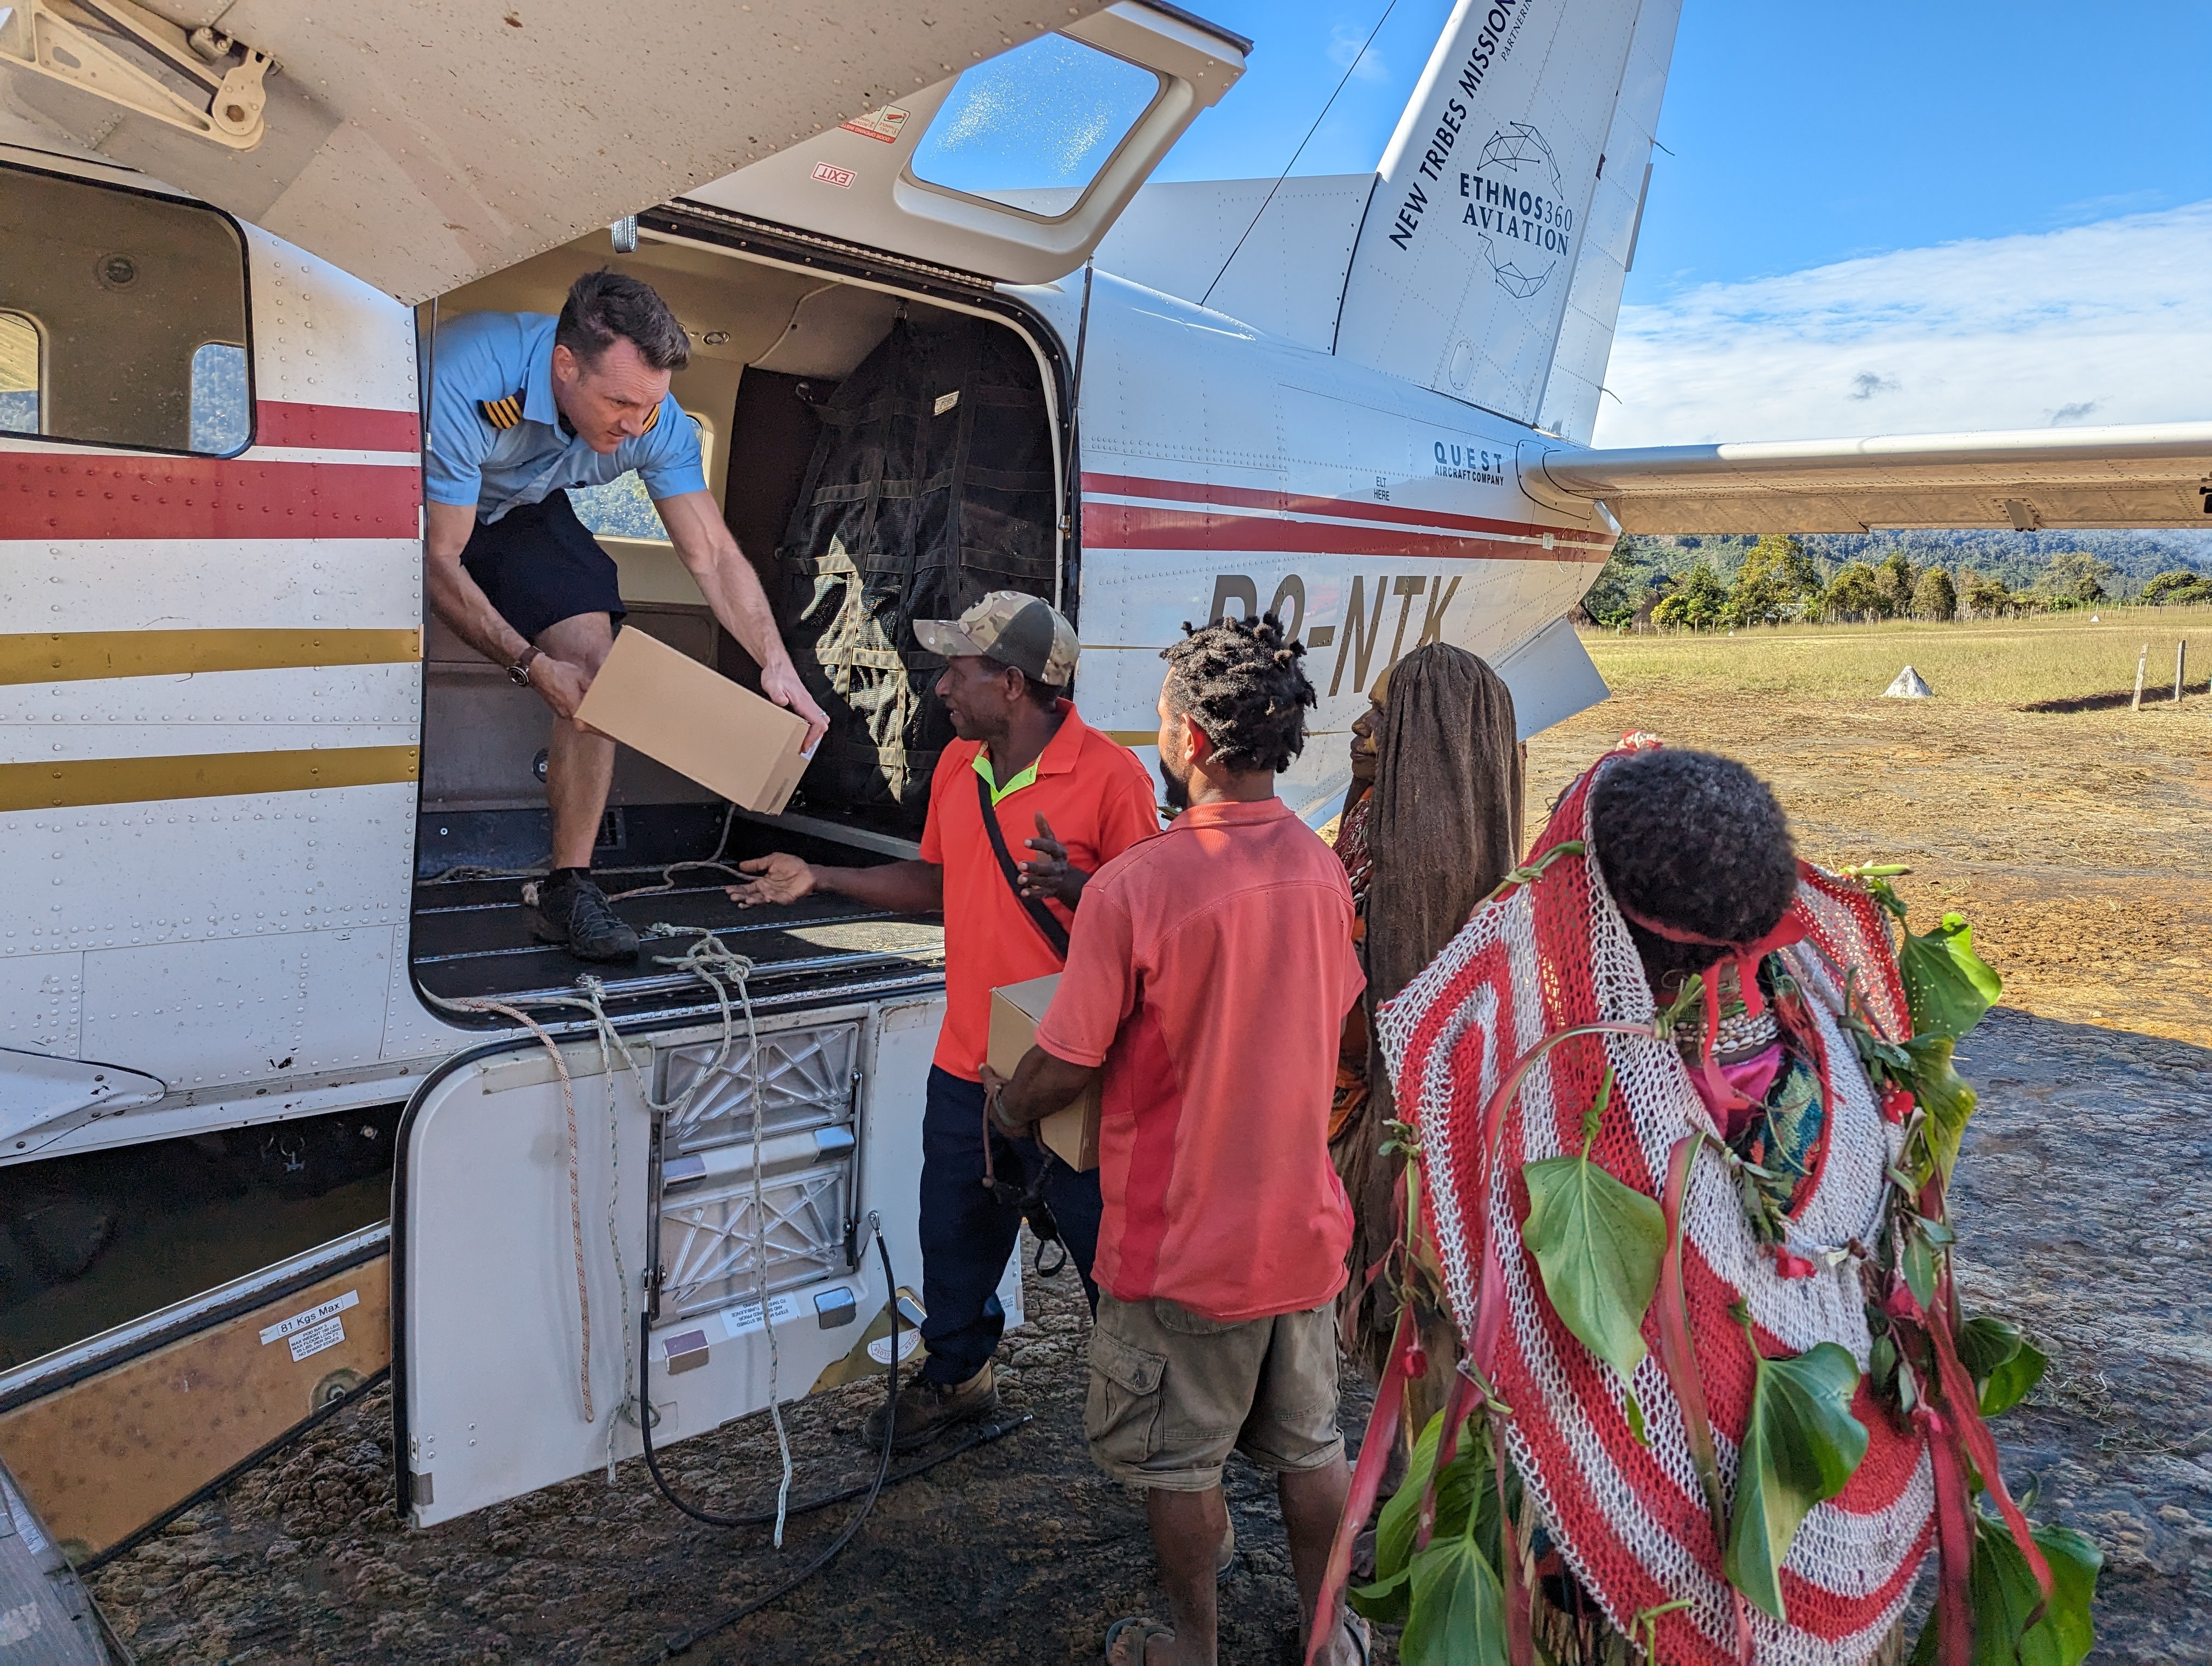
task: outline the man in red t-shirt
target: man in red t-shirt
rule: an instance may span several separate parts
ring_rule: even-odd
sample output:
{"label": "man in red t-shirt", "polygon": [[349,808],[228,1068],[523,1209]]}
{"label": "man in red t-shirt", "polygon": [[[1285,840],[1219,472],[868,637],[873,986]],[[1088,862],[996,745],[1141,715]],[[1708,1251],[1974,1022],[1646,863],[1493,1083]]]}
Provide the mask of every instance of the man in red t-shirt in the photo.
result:
{"label": "man in red t-shirt", "polygon": [[[1172,647],[1159,703],[1161,767],[1177,818],[1164,834],[1112,860],[1090,879],[1055,998],[1012,1081],[983,1075],[1000,1127],[1024,1129],[1103,1077],[1097,1304],[1085,1426],[1095,1462],[1112,1477],[1147,1490],[1149,1519],[1174,1627],[1129,1618],[1108,1633],[1109,1666],[1211,1666],[1215,1657],[1215,1560],[1228,1525],[1219,1478],[1231,1447],[1275,1472],[1304,1613],[1313,1614],[1349,1481],[1338,1426],[1334,1298],[1344,1283],[1353,1219],[1327,1146],[1340,1030],[1364,983],[1352,947],[1353,906],[1342,865],[1273,793],[1274,775],[1300,751],[1314,692],[1274,617],[1210,625]],[[1318,1657],[1331,1666],[1364,1657],[1360,1638],[1333,1634]]]}
{"label": "man in red t-shirt", "polygon": [[[995,1292],[1019,1232],[1025,1195],[1041,1197],[1093,1299],[1092,1266],[1101,1204],[1097,1173],[1074,1173],[1032,1139],[992,1136],[988,1165],[981,1073],[988,1049],[991,990],[1059,972],[1086,880],[1108,860],[1159,830],[1152,775],[1134,754],[1085,723],[1061,693],[1073,676],[1079,650],[1073,628],[1043,600],[1019,592],[994,592],[955,621],[915,621],[917,640],[949,661],[936,687],[958,739],[942,752],[933,775],[920,859],[862,868],[827,867],[781,853],[740,864],[757,879],[729,889],[738,903],[788,903],[815,891],[835,891],[879,907],[945,915],[947,1005],[924,1104],[920,1229],[927,1359],[896,1400],[895,1444],[908,1449],[949,1426],[989,1415],[999,1405],[991,1363],[1005,1321]],[[1019,896],[991,839],[995,825],[1011,862],[1025,848],[1038,854],[1019,864]],[[880,1409],[865,1431],[871,1444],[882,1439]]]}

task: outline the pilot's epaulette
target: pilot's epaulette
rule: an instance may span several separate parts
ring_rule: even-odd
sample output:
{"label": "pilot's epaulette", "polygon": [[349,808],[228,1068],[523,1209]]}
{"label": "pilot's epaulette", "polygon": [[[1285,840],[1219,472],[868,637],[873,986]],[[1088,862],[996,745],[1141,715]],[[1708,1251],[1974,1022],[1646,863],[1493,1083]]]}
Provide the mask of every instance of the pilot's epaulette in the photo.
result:
{"label": "pilot's epaulette", "polygon": [[495,429],[504,430],[515,426],[522,418],[524,393],[519,392],[501,398],[480,401],[480,409],[486,421]]}
{"label": "pilot's epaulette", "polygon": [[650,433],[658,423],[661,411],[661,406],[656,404],[646,421],[641,433]]}

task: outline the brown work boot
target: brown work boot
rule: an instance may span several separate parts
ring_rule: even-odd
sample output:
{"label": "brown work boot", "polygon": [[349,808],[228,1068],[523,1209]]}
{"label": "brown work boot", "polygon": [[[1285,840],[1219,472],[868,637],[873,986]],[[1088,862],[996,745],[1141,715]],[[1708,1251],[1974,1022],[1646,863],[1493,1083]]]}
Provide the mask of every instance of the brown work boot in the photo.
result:
{"label": "brown work boot", "polygon": [[[893,1450],[904,1451],[922,1444],[948,1429],[982,1420],[998,1411],[1000,1403],[992,1364],[988,1363],[973,1377],[957,1385],[944,1385],[919,1376],[908,1381],[896,1395]],[[880,1404],[868,1414],[863,1426],[863,1438],[871,1448],[880,1448],[884,1437],[885,1409]]]}

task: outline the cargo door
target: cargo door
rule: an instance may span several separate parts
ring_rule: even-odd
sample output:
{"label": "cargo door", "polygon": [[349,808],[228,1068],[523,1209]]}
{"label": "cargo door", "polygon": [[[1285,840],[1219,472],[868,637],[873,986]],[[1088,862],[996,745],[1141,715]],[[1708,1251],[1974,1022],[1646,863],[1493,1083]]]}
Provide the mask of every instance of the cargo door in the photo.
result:
{"label": "cargo door", "polygon": [[1119,0],[1104,9],[907,93],[726,177],[685,192],[682,199],[1006,283],[1036,283],[1057,279],[1082,264],[1182,131],[1240,77],[1251,42],[1171,6]]}
{"label": "cargo door", "polygon": [[[1017,0],[941,0],[924,9],[672,0],[647,12],[590,0],[439,6],[380,0],[319,8],[269,0],[210,6],[186,0],[105,0],[96,9],[40,0],[0,8],[0,142],[74,144],[223,207],[409,302],[423,300],[763,159],[1039,34],[1035,10]],[[1055,16],[1085,16],[1101,0],[1062,0]]]}
{"label": "cargo door", "polygon": [[499,1043],[449,1063],[417,1093],[403,1125],[394,1197],[394,1335],[399,1487],[416,1526],[446,1520],[638,1453],[641,1340],[659,1447],[766,1407],[771,1386],[781,1402],[881,1371],[888,1355],[888,1294],[867,1222],[877,1215],[899,1286],[920,1290],[916,1188],[923,1087],[944,1003],[934,997],[763,1018],[754,1037],[709,1025],[631,1039],[636,1068],[606,1073],[596,1039],[564,1042],[558,1069],[547,1046],[532,1038]]}
{"label": "cargo door", "polygon": [[[46,1085],[0,1139],[0,1160],[35,1157],[76,1123],[125,1110],[140,1138],[180,1130],[171,1110],[250,1081],[280,1097],[379,1063],[410,902],[420,702],[420,475],[413,319],[386,295],[203,204],[131,187],[106,168],[24,166],[0,161],[0,848],[11,883],[0,891],[0,1076],[35,1074]],[[15,1067],[26,1053],[82,1067]]]}

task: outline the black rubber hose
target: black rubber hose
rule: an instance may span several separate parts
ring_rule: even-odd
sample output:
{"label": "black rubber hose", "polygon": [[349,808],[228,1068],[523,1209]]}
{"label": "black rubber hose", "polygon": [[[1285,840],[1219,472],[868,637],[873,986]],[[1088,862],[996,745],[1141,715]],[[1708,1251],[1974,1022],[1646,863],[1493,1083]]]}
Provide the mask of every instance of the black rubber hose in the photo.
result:
{"label": "black rubber hose", "polygon": [[[640,1314],[640,1421],[645,1463],[653,1482],[669,1503],[684,1515],[704,1524],[725,1529],[762,1524],[776,1519],[775,1511],[734,1515],[718,1514],[689,1502],[676,1492],[659,1466],[652,1433],[653,1417],[649,1389],[650,1355],[650,1316]],[[902,1316],[885,1241],[879,1231],[875,1240],[885,1276],[890,1318],[890,1355],[886,1368],[886,1422],[884,1439],[875,1481],[866,1487],[870,1503],[860,1512],[863,1517],[888,1473],[896,1428],[898,1339]],[[826,1499],[805,1502],[801,1510],[811,1510],[835,1500]],[[763,1324],[772,1321],[763,1306]],[[782,1513],[787,1518],[793,1511],[788,1505]]]}
{"label": "black rubber hose", "polygon": [[[896,1289],[884,1237],[878,1231],[877,1238],[891,1316],[884,1440],[877,1470],[860,1507],[836,1538],[811,1562],[778,1587],[702,1625],[668,1639],[651,1661],[663,1662],[686,1653],[696,1643],[738,1623],[791,1593],[826,1567],[854,1537],[868,1516],[888,1474],[895,1437],[900,1317]],[[664,1496],[686,1516],[714,1526],[750,1525],[774,1517],[720,1517],[692,1505],[678,1496],[659,1468],[652,1440],[649,1386],[649,1322],[642,1314],[640,1373],[641,1427],[643,1436],[643,1453],[649,1473]],[[773,1322],[764,1307],[763,1322]]]}
{"label": "black rubber hose", "polygon": [[[981,1445],[996,1440],[1034,1420],[1029,1414],[1003,1417],[974,1427],[961,1441],[894,1474],[888,1468],[896,1435],[898,1350],[901,1316],[887,1246],[879,1231],[876,1240],[890,1298],[891,1327],[886,1377],[885,1436],[876,1473],[871,1481],[789,1505],[783,1512],[787,1518],[866,1495],[862,1505],[836,1539],[812,1562],[777,1588],[707,1623],[669,1639],[648,1662],[665,1662],[687,1652],[694,1645],[744,1620],[793,1591],[827,1566],[858,1532],[884,1487],[908,1480]],[[727,1515],[706,1511],[679,1497],[659,1468],[652,1439],[649,1385],[650,1337],[648,1318],[641,1316],[640,1399],[647,1414],[641,1420],[644,1456],[650,1475],[665,1499],[682,1513],[705,1524],[722,1528],[764,1525],[775,1520],[775,1510]]]}

